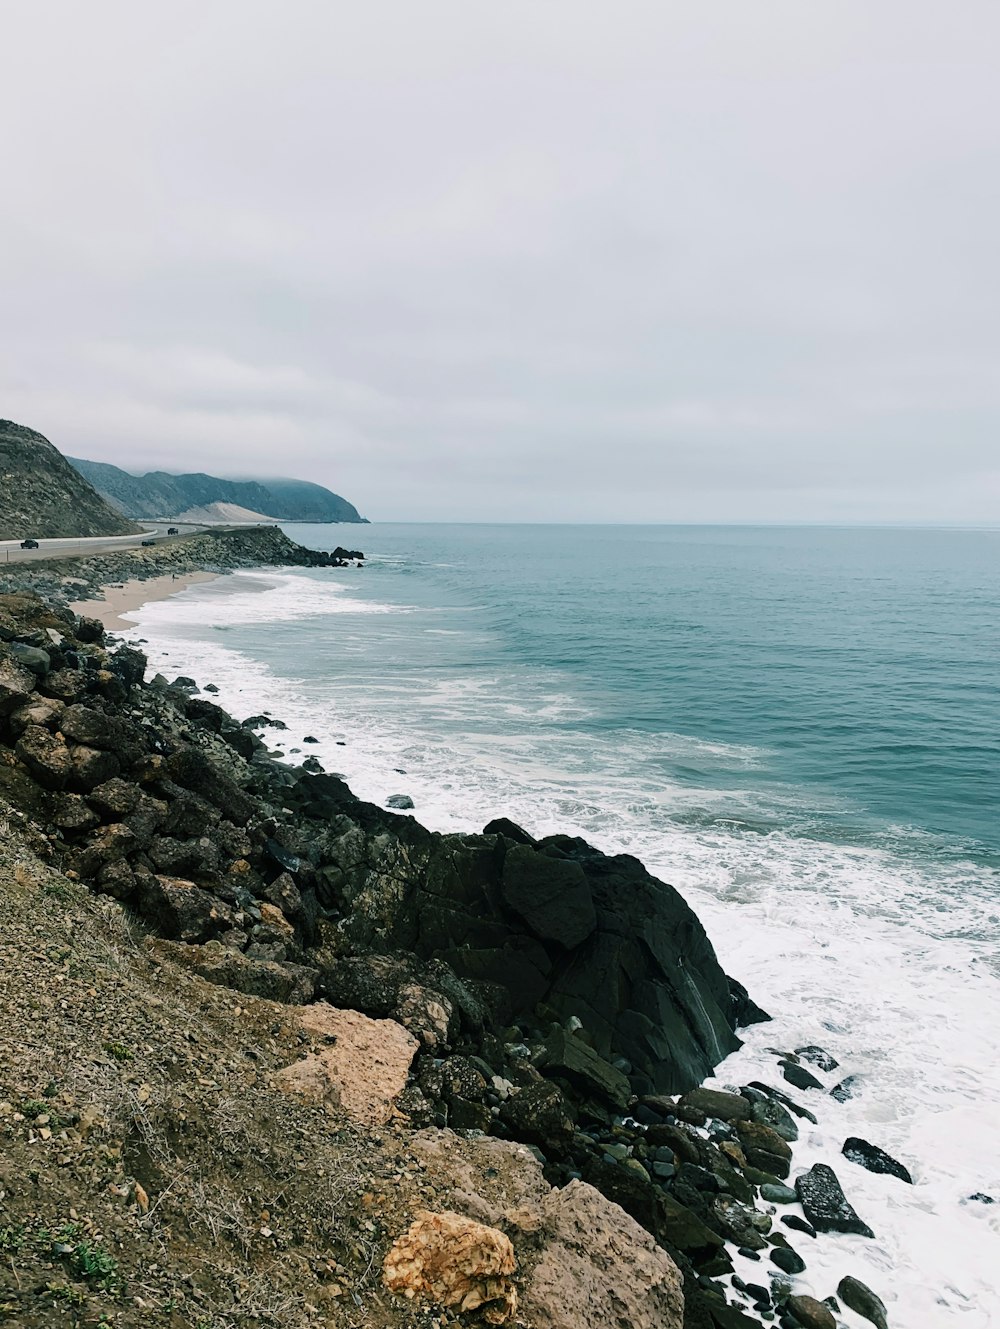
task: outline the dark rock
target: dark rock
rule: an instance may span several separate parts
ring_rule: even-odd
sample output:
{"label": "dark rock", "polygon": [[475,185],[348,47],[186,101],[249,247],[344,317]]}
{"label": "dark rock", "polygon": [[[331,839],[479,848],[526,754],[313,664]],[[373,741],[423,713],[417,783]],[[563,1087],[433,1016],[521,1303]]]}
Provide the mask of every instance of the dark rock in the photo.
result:
{"label": "dark rock", "polygon": [[302,866],[302,862],[299,857],[291,853],[283,846],[273,839],[269,838],[265,840],[265,849],[269,858],[286,872],[293,874],[300,873]]}
{"label": "dark rock", "polygon": [[828,1307],[813,1297],[806,1295],[791,1295],[785,1304],[786,1309],[793,1315],[798,1325],[805,1329],[837,1329],[836,1320]]}
{"label": "dark rock", "polygon": [[532,847],[514,844],[505,855],[501,888],[505,902],[524,922],[533,934],[542,941],[552,941],[568,949],[578,946],[588,938],[596,927],[597,917],[590,887],[582,867],[575,862],[538,853]]}
{"label": "dark rock", "polygon": [[708,1117],[712,1117],[727,1122],[736,1122],[749,1120],[751,1116],[751,1106],[742,1096],[699,1087],[690,1091],[680,1099],[680,1106],[692,1108]]}
{"label": "dark rock", "polygon": [[822,1083],[804,1067],[788,1060],[779,1062],[782,1068],[784,1078],[795,1087],[803,1090],[811,1088],[823,1089]]}
{"label": "dark rock", "polygon": [[651,1126],[646,1130],[646,1139],[650,1145],[669,1147],[682,1161],[698,1164],[702,1158],[698,1142],[686,1131],[675,1125],[664,1123]]}
{"label": "dark rock", "polygon": [[0,716],[7,715],[23,706],[36,688],[36,680],[32,673],[5,653],[0,658]]}
{"label": "dark rock", "polygon": [[807,1218],[818,1232],[835,1232],[854,1233],[871,1238],[874,1234],[858,1215],[847,1200],[834,1171],[826,1164],[817,1164],[796,1178],[795,1185],[799,1200]]}
{"label": "dark rock", "polygon": [[[279,730],[286,730],[287,726],[283,721],[272,718],[265,714],[261,714],[249,717],[242,721],[242,727],[246,729],[256,729],[269,727]],[[178,684],[182,680],[177,680]]]}
{"label": "dark rock", "polygon": [[403,794],[396,794],[389,796],[386,800],[386,807],[398,810],[409,810],[415,807],[413,800],[409,795]]}
{"label": "dark rock", "polygon": [[73,764],[70,750],[60,737],[37,725],[28,725],[15,746],[15,754],[38,783],[49,789],[62,789],[73,770]]}
{"label": "dark rock", "polygon": [[779,1247],[771,1249],[769,1258],[777,1267],[787,1274],[796,1275],[803,1272],[806,1267],[804,1260],[790,1247]]}
{"label": "dark rock", "polygon": [[856,1096],[861,1082],[861,1077],[857,1075],[848,1075],[830,1091],[830,1096],[842,1103]]}
{"label": "dark rock", "polygon": [[221,901],[190,881],[146,873],[136,880],[141,912],[167,937],[192,942],[204,941],[217,936],[232,927],[232,911]]}
{"label": "dark rock", "polygon": [[301,965],[253,959],[213,941],[202,945],[161,942],[160,946],[167,949],[174,960],[197,973],[209,982],[230,988],[243,994],[292,1005],[303,1005],[311,1001],[315,992],[316,971]]}
{"label": "dark rock", "polygon": [[804,1060],[809,1062],[825,1072],[830,1072],[838,1068],[839,1062],[823,1049],[815,1045],[808,1045],[794,1049],[796,1055]]}
{"label": "dark rock", "polygon": [[793,1114],[798,1117],[810,1121],[813,1125],[817,1124],[817,1118],[812,1112],[798,1104],[792,1098],[782,1091],[759,1081],[752,1081],[746,1088],[750,1090],[754,1090],[781,1103]]}
{"label": "dark rock", "polygon": [[75,632],[78,640],[84,643],[103,643],[105,636],[105,629],[100,620],[92,617],[81,615],[77,620]]}
{"label": "dark rock", "polygon": [[789,1112],[778,1099],[759,1094],[751,1103],[751,1116],[754,1121],[767,1126],[787,1142],[795,1142],[799,1136],[799,1132]]}
{"label": "dark rock", "polygon": [[535,839],[514,822],[505,817],[501,817],[491,821],[484,827],[483,835],[501,835],[515,843],[519,843],[524,845],[533,846],[537,843]]}
{"label": "dark rock", "polygon": [[120,770],[120,765],[115,753],[80,744],[71,749],[71,770],[68,782],[72,788],[79,792],[91,791],[118,775]]}
{"label": "dark rock", "polygon": [[840,1298],[847,1307],[876,1326],[876,1329],[888,1329],[885,1305],[877,1295],[860,1280],[847,1276],[839,1283],[837,1291]]}
{"label": "dark rock", "polygon": [[44,677],[51,670],[51,656],[47,651],[37,647],[23,644],[19,642],[11,642],[8,647],[11,657],[18,663],[38,677]]}
{"label": "dark rock", "polygon": [[782,1216],[782,1222],[794,1230],[804,1233],[814,1239],[817,1235],[816,1230],[804,1219],[795,1214]]}
{"label": "dark rock", "polygon": [[82,796],[70,793],[59,794],[52,804],[51,819],[56,827],[71,834],[77,834],[91,829],[99,823],[100,819],[96,812],[88,807]]}
{"label": "dark rock", "polygon": [[627,1078],[602,1058],[582,1040],[556,1026],[546,1036],[543,1055],[537,1063],[543,1074],[565,1079],[585,1094],[594,1096],[621,1112],[625,1109],[631,1094],[631,1087]]}
{"label": "dark rock", "polygon": [[559,1150],[569,1144],[573,1137],[575,1125],[571,1107],[560,1089],[553,1083],[546,1081],[529,1085],[510,1097],[501,1105],[500,1118],[517,1139],[531,1142],[546,1148],[554,1147]]}
{"label": "dark rock", "polygon": [[844,1143],[842,1152],[845,1157],[871,1172],[891,1175],[907,1183],[912,1184],[912,1176],[906,1167],[880,1148],[859,1137],[849,1137]]}
{"label": "dark rock", "polygon": [[786,1161],[791,1159],[792,1153],[790,1145],[774,1130],[769,1126],[752,1120],[737,1121],[737,1130],[741,1144],[749,1160],[751,1151],[764,1152],[769,1155],[777,1157]]}
{"label": "dark rock", "polygon": [[114,744],[114,730],[111,720],[104,713],[81,704],[74,704],[66,708],[61,717],[59,724],[60,730],[65,737],[74,742],[98,749],[111,748]]}
{"label": "dark rock", "polygon": [[49,697],[56,698],[68,704],[74,702],[87,691],[89,679],[83,671],[66,668],[60,668],[49,673],[39,680],[39,690]]}
{"label": "dark rock", "polygon": [[991,1205],[997,1202],[994,1197],[981,1192],[977,1192],[970,1195],[968,1198],[971,1201],[982,1203],[987,1205]]}
{"label": "dark rock", "polygon": [[785,1185],[768,1183],[760,1187],[761,1198],[768,1202],[778,1204],[785,1204],[796,1203],[798,1199],[796,1191]]}
{"label": "dark rock", "polygon": [[772,1017],[754,1002],[744,986],[729,975],[727,981],[730,991],[732,1020],[736,1028],[743,1028],[757,1023],[770,1022]]}
{"label": "dark rock", "polygon": [[756,1250],[764,1249],[767,1244],[755,1225],[755,1220],[758,1216],[754,1209],[728,1196],[718,1196],[711,1202],[711,1211],[716,1223],[727,1238],[735,1242],[740,1246]]}

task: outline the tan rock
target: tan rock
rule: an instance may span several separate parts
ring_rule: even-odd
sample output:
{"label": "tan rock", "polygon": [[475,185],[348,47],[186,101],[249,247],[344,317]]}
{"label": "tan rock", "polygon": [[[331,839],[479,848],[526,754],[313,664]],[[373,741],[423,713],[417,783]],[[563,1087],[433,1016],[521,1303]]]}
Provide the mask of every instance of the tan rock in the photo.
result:
{"label": "tan rock", "polygon": [[450,1130],[426,1129],[409,1136],[409,1146],[423,1168],[426,1182],[449,1194],[449,1208],[491,1226],[502,1214],[504,1223],[524,1231],[537,1230],[542,1220],[542,1201],[551,1189],[544,1178],[541,1165],[524,1145],[490,1136],[460,1136]]}
{"label": "tan rock", "polygon": [[373,1019],[354,1011],[340,1010],[321,1002],[303,1007],[298,1014],[304,1028],[313,1034],[331,1039],[330,1045],[277,1072],[274,1077],[276,1087],[317,1099],[337,1102],[361,1125],[381,1125],[392,1116],[394,1099],[406,1085],[409,1069],[419,1045],[416,1039],[393,1020]]}
{"label": "tan rock", "polygon": [[288,936],[294,935],[294,928],[279,908],[272,904],[262,902],[259,907],[263,923],[277,931]]}
{"label": "tan rock", "polygon": [[574,1180],[566,1188],[552,1191],[542,1204],[549,1236],[524,1295],[523,1315],[534,1329],[682,1329],[684,1307],[681,1275],[676,1265],[645,1230],[620,1208],[587,1184]]}
{"label": "tan rock", "polygon": [[462,1313],[480,1310],[482,1319],[491,1324],[503,1324],[513,1319],[517,1309],[517,1294],[510,1277],[517,1267],[511,1241],[500,1231],[452,1212],[434,1213],[425,1211],[419,1214],[406,1233],[396,1241],[386,1257],[383,1267],[383,1281],[390,1290],[409,1298],[422,1297]]}

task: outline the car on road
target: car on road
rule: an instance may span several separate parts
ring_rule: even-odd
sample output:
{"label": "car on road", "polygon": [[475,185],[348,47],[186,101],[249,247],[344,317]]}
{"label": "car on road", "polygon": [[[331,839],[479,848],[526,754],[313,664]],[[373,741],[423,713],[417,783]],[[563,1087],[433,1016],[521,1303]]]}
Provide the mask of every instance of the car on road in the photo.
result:
{"label": "car on road", "polygon": [[175,535],[179,534],[179,530],[176,526],[172,526],[167,529],[167,535]]}
{"label": "car on road", "polygon": [[140,542],[142,547],[151,547],[155,545],[155,541],[152,539],[144,539]]}
{"label": "car on road", "polygon": [[39,542],[32,538],[27,538],[21,542],[21,549],[39,549]]}

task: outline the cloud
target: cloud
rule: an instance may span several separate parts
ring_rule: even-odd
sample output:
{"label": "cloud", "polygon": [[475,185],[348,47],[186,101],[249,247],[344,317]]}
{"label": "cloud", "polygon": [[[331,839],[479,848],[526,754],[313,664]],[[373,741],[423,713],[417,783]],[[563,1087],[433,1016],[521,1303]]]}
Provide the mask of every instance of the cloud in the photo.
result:
{"label": "cloud", "polygon": [[806,6],[788,1],[600,5],[567,0],[485,7],[445,0],[375,0],[363,6],[223,0],[213,4],[53,0],[8,15],[0,119],[5,181],[0,211],[0,412],[44,430],[64,451],[132,467],[296,474],[332,485],[375,519],[740,520],[996,520],[1000,321],[996,304],[1000,98],[992,65],[1000,13],[971,0],[960,23],[922,0]]}

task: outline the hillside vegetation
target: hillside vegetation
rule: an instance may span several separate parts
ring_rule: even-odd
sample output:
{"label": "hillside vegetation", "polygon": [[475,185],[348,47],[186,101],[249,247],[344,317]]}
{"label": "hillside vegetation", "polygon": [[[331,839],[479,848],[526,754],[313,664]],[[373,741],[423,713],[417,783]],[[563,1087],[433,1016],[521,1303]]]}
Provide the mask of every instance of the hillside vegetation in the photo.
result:
{"label": "hillside vegetation", "polygon": [[180,517],[194,509],[202,509],[214,504],[228,504],[268,517],[283,521],[358,523],[366,521],[350,502],[320,485],[293,479],[231,480],[200,473],[174,475],[160,471],[137,476],[110,464],[70,458],[72,465],[113,505],[128,516],[143,519]]}
{"label": "hillside vegetation", "polygon": [[140,528],[109,504],[45,437],[33,430],[8,420],[0,420],[0,540],[35,538],[111,536],[137,533]]}

